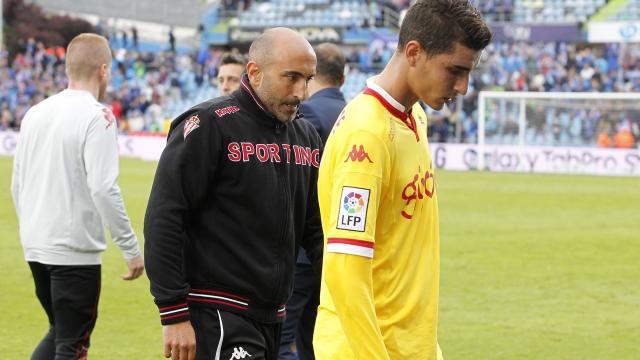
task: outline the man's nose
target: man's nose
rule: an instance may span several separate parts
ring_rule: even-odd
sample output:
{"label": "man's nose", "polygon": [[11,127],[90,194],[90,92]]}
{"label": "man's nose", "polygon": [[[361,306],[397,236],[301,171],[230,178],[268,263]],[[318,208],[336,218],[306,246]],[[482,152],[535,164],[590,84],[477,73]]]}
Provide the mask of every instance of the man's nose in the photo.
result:
{"label": "man's nose", "polygon": [[461,77],[456,80],[456,84],[454,85],[454,89],[458,95],[466,95],[468,88],[469,80],[469,76],[466,75]]}
{"label": "man's nose", "polygon": [[293,89],[293,93],[292,95],[297,99],[301,101],[304,100],[307,88],[307,83],[305,80],[301,79],[295,83]]}

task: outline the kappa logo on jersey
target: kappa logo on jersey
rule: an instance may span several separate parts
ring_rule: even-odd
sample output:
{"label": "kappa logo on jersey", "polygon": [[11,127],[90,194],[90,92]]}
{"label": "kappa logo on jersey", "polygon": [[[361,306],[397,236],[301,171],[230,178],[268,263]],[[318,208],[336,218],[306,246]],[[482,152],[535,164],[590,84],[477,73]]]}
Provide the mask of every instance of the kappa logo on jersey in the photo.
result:
{"label": "kappa logo on jersey", "polygon": [[226,115],[235,113],[236,112],[240,111],[240,108],[237,106],[229,106],[219,109],[215,110],[215,114],[219,117],[222,117]]}
{"label": "kappa logo on jersey", "polygon": [[429,169],[423,173],[420,168],[417,174],[415,174],[412,180],[403,188],[402,195],[402,199],[405,200],[405,209],[401,210],[401,215],[407,219],[412,219],[419,200],[421,200],[426,197],[432,198],[435,192],[435,180],[432,163],[430,163]]}
{"label": "kappa logo on jersey", "polygon": [[199,128],[200,124],[200,120],[198,116],[194,115],[189,118],[185,123],[184,127],[183,132],[184,139],[193,131],[198,128]]}
{"label": "kappa logo on jersey", "polygon": [[357,145],[353,145],[352,149],[347,156],[347,157],[344,162],[346,163],[346,162],[350,160],[354,162],[361,162],[365,160],[365,159],[369,161],[369,163],[373,163],[373,162],[369,156],[369,154],[364,150],[364,146],[360,144],[358,149]]}
{"label": "kappa logo on jersey", "polygon": [[116,121],[115,117],[111,111],[107,108],[103,107],[102,110],[106,124],[105,129],[107,129],[113,125],[114,125]]}
{"label": "kappa logo on jersey", "polygon": [[370,190],[366,189],[345,186],[342,190],[342,201],[340,205],[340,208],[337,227],[339,229],[363,232],[365,231],[366,219]]}
{"label": "kappa logo on jersey", "polygon": [[234,347],[234,351],[233,351],[232,355],[229,360],[244,359],[248,356],[248,357],[252,357],[250,354],[241,347],[238,348]]}

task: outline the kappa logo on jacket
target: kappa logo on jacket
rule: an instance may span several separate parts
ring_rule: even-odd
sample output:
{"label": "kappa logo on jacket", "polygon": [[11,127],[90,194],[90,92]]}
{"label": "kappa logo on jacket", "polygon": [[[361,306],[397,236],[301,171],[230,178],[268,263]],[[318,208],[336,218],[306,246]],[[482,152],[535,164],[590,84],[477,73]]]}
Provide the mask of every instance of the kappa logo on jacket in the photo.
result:
{"label": "kappa logo on jacket", "polygon": [[228,106],[214,111],[217,116],[220,117],[240,111],[240,108],[237,106]]}
{"label": "kappa logo on jacket", "polygon": [[189,118],[185,123],[184,127],[183,132],[184,139],[193,131],[200,127],[200,120],[198,116],[194,115]]}
{"label": "kappa logo on jacket", "polygon": [[250,354],[241,347],[238,348],[234,347],[234,351],[233,351],[232,355],[229,360],[244,359],[248,356],[248,357],[252,357],[251,354]]}

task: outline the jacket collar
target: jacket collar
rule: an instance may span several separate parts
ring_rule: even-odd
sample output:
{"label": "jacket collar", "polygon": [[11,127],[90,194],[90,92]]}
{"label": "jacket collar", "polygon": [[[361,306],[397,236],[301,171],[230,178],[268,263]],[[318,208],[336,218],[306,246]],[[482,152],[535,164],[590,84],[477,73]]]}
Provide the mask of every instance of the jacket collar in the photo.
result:
{"label": "jacket collar", "polygon": [[[252,103],[256,106],[257,110],[265,116],[278,124],[284,124],[277,119],[275,115],[268,110],[265,104],[264,104],[256,93],[251,85],[246,72],[241,79],[241,84],[240,93]],[[296,120],[303,117],[303,114],[298,111],[295,116],[294,120]]]}
{"label": "jacket collar", "polygon": [[323,97],[339,99],[344,100],[344,96],[342,92],[341,92],[339,88],[332,87],[328,87],[318,91],[311,96],[310,95],[309,99],[317,97]]}

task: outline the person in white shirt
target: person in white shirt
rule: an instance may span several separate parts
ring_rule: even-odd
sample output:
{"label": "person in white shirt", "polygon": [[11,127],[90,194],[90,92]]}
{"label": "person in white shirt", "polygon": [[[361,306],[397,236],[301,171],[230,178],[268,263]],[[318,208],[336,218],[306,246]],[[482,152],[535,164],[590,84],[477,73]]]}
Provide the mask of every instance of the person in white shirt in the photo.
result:
{"label": "person in white shirt", "polygon": [[97,101],[103,97],[111,75],[111,53],[106,38],[95,34],[80,34],[69,43],[66,55],[66,72],[69,79],[68,88],[32,107],[24,117],[14,160],[12,183],[12,194],[19,222],[20,236],[25,258],[29,265],[34,278],[36,294],[48,317],[50,329],[34,351],[31,359],[83,359],[87,356],[90,335],[95,324],[100,290],[101,266],[101,252],[106,249],[105,224],[109,229],[113,240],[123,253],[129,272],[121,278],[129,281],[137,278],[144,272],[144,263],[137,240],[126,212],[118,184],[118,147],[116,137],[117,124],[112,112]]}

